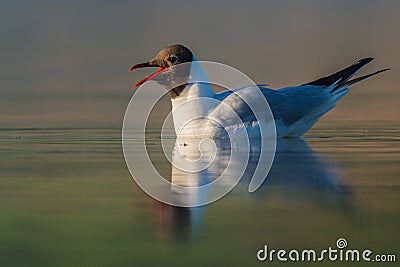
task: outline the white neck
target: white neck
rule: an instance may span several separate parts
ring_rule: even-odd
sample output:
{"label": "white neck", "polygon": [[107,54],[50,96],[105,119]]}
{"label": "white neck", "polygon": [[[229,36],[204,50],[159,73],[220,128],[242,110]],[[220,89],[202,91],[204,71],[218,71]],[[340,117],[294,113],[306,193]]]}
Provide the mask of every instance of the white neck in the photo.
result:
{"label": "white neck", "polygon": [[215,108],[217,102],[209,100],[214,98],[214,94],[209,84],[205,83],[192,83],[186,85],[184,90],[175,98],[171,98],[172,108],[172,112],[175,130],[176,134],[178,135],[185,124],[186,126],[188,122],[196,118],[201,117],[206,117],[210,111]]}

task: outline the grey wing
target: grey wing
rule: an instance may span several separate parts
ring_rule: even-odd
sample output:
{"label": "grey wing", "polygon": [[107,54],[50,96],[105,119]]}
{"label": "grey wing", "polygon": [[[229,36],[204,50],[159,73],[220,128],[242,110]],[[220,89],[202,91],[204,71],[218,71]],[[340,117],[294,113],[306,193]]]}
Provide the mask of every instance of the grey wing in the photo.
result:
{"label": "grey wing", "polygon": [[278,90],[262,89],[264,95],[268,101],[274,116],[275,120],[282,120],[286,125],[290,125],[303,118],[311,118],[315,116],[317,118],[325,113],[333,107],[341,96],[339,97],[332,97],[329,91],[318,86],[308,85],[303,85],[301,86],[289,87]]}
{"label": "grey wing", "polygon": [[[253,86],[238,88],[240,89],[233,90],[235,93],[239,91],[247,96],[251,96],[255,94],[253,91],[259,89],[266,100],[267,100],[275,120],[282,120],[285,124],[290,125],[302,118],[307,117],[313,114],[317,115],[323,111],[325,112],[332,108],[338,99],[332,101],[332,95],[326,90],[318,86],[310,85],[305,85],[283,88],[279,90],[274,90],[258,85],[257,87]],[[251,122],[256,120],[253,112],[258,109],[252,111],[239,95],[235,94],[231,91],[225,91],[215,95],[216,99],[229,106],[235,111],[244,122]],[[223,109],[220,107],[219,117],[221,114]],[[330,105],[327,105],[332,102],[335,102]]]}
{"label": "grey wing", "polygon": [[225,91],[215,95],[215,99],[221,101],[221,104],[212,112],[214,116],[224,119],[226,121],[230,119],[234,120],[233,119],[227,107],[235,112],[236,116],[237,114],[243,123],[251,123],[257,120],[254,114],[256,113],[258,117],[258,120],[264,120],[268,121],[273,119],[270,113],[265,111],[268,109],[265,99],[266,100],[259,86],[249,86],[247,87],[243,87],[232,90]]}

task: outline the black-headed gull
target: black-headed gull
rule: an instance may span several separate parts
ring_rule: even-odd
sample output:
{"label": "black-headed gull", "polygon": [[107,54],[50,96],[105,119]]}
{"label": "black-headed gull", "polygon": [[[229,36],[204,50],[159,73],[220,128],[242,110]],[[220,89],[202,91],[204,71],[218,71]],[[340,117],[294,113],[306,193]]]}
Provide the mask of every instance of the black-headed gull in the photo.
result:
{"label": "black-headed gull", "polygon": [[[191,74],[183,72],[176,74],[172,71],[173,67],[183,63],[191,63],[196,61],[191,51],[183,45],[172,45],[163,49],[151,61],[132,66],[130,70],[147,67],[159,67],[158,71],[138,82],[135,86],[141,85],[148,80],[153,79],[167,88],[170,94],[173,109],[189,100],[208,98],[218,100],[220,104],[211,104],[207,101],[192,102],[189,107],[182,111],[173,113],[173,117],[176,133],[188,136],[216,137],[220,135],[222,130],[214,123],[209,120],[198,120],[186,125],[187,119],[201,117],[216,118],[223,121],[231,120],[231,115],[225,115],[227,107],[235,112],[240,118],[242,123],[233,122],[228,127],[245,129],[249,132],[260,124],[260,118],[257,119],[248,107],[236,93],[240,93],[243,96],[253,96],[257,90],[261,91],[262,95],[267,101],[271,109],[276,127],[276,134],[277,138],[300,136],[307,132],[318,120],[322,116],[332,109],[341,98],[350,90],[349,86],[389,69],[383,69],[355,79],[350,79],[364,66],[374,58],[365,58],[342,70],[333,74],[305,84],[287,87],[276,90],[270,89],[262,85],[243,87],[214,94],[210,85],[202,83],[188,83],[174,87],[170,80],[184,81]],[[161,73],[167,73],[168,78],[160,79]],[[166,84],[165,79],[171,82]]]}

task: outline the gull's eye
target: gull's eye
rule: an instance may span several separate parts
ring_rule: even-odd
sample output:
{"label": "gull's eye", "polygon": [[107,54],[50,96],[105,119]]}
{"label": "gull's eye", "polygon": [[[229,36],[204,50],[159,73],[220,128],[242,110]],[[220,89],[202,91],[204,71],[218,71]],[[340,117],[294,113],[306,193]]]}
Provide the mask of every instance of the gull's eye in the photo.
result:
{"label": "gull's eye", "polygon": [[167,59],[172,63],[176,63],[178,61],[178,57],[174,55],[172,56],[171,56]]}

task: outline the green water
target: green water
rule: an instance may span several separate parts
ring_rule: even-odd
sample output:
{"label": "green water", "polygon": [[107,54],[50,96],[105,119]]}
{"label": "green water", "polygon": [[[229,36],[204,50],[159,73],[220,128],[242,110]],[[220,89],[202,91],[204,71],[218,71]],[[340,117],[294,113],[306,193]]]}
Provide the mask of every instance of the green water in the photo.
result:
{"label": "green water", "polygon": [[[286,142],[278,153],[269,178],[256,193],[247,194],[248,181],[243,181],[227,196],[208,206],[191,209],[176,208],[159,203],[148,196],[134,183],[125,164],[121,146],[120,129],[0,129],[0,164],[1,168],[0,195],[0,266],[231,266],[272,265],[277,262],[259,262],[255,254],[265,244],[273,248],[297,249],[334,247],[338,238],[346,238],[349,247],[361,249],[369,248],[376,253],[396,254],[400,258],[398,227],[400,223],[400,182],[399,178],[400,150],[400,125],[393,123],[364,123],[351,122],[340,124],[321,123],[303,140]],[[147,143],[157,168],[168,175],[170,167],[163,159],[157,138]],[[345,263],[324,261],[324,263],[339,266]],[[352,261],[349,266],[358,265]]]}

